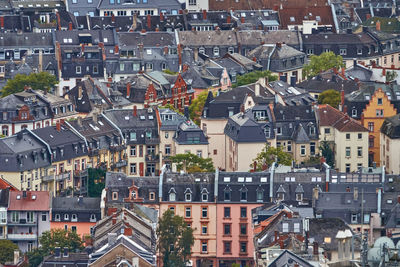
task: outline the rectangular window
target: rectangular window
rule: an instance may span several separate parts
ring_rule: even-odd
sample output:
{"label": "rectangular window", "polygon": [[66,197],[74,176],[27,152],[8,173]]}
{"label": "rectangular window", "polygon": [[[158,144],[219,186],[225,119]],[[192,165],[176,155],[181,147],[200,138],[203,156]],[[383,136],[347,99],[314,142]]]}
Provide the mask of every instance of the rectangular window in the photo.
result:
{"label": "rectangular window", "polygon": [[300,150],[300,154],[301,156],[305,156],[306,154],[306,149],[305,145],[301,145]]}
{"label": "rectangular window", "polygon": [[203,207],[202,210],[202,218],[207,218],[208,216],[208,208],[207,207]]}
{"label": "rectangular window", "polygon": [[240,235],[246,235],[247,233],[247,224],[240,224]]}
{"label": "rectangular window", "polygon": [[207,253],[208,249],[207,248],[207,241],[202,241],[202,253]]}
{"label": "rectangular window", "polygon": [[27,212],[27,222],[28,222],[32,223],[34,220],[34,213],[32,212]]}
{"label": "rectangular window", "polygon": [[362,133],[358,133],[358,139],[362,139]]}
{"label": "rectangular window", "polygon": [[231,216],[231,211],[230,207],[224,207],[224,218],[230,218]]}
{"label": "rectangular window", "polygon": [[76,74],[81,74],[82,73],[81,70],[81,66],[76,66]]}
{"label": "rectangular window", "polygon": [[224,235],[230,235],[231,233],[231,224],[224,224]]}
{"label": "rectangular window", "polygon": [[247,201],[247,191],[241,191],[240,196],[241,196],[240,200],[243,201]]}
{"label": "rectangular window", "polygon": [[247,207],[242,207],[240,208],[241,214],[240,212],[241,218],[246,218],[247,216]]}
{"label": "rectangular window", "polygon": [[137,166],[136,163],[130,163],[130,174],[136,174],[137,170]]}
{"label": "rectangular window", "polygon": [[371,132],[375,131],[374,130],[374,122],[368,122],[368,130]]}
{"label": "rectangular window", "polygon": [[350,140],[350,133],[346,133],[346,140]]}
{"label": "rectangular window", "polygon": [[350,157],[351,155],[351,147],[346,147],[345,150],[345,155],[346,157]]}
{"label": "rectangular window", "polygon": [[330,134],[330,128],[325,128],[324,130],[325,134]]}
{"label": "rectangular window", "polygon": [[346,173],[349,173],[351,170],[351,165],[352,164],[348,163],[345,165],[345,169]]}
{"label": "rectangular window", "polygon": [[136,141],[136,132],[131,132],[130,135],[130,140],[132,141]]}
{"label": "rectangular window", "polygon": [[247,253],[247,242],[240,242],[240,253]]}
{"label": "rectangular window", "polygon": [[282,232],[286,233],[289,232],[289,224],[287,223],[282,223]]}
{"label": "rectangular window", "polygon": [[205,235],[206,235],[208,230],[207,227],[208,229],[207,225],[202,225],[202,234]]}
{"label": "rectangular window", "polygon": [[362,147],[358,147],[357,150],[357,155],[358,157],[362,157]]}
{"label": "rectangular window", "polygon": [[170,155],[171,153],[171,145],[166,145],[165,148],[165,153],[166,155]]}
{"label": "rectangular window", "polygon": [[230,254],[231,252],[231,242],[229,241],[225,241],[224,244],[224,253],[226,254]]}
{"label": "rectangular window", "polygon": [[136,156],[136,145],[131,145],[130,148],[130,156]]}
{"label": "rectangular window", "polygon": [[185,210],[185,218],[191,218],[191,207],[186,207]]}
{"label": "rectangular window", "polygon": [[310,142],[310,155],[315,155],[316,150],[316,146],[315,142]]}

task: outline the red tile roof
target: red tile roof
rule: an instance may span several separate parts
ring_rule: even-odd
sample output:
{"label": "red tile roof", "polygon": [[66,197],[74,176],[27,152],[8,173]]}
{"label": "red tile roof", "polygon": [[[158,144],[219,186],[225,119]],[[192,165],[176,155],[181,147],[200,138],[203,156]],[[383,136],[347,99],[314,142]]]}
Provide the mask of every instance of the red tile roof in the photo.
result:
{"label": "red tile roof", "polygon": [[0,178],[0,189],[5,189],[10,188],[10,191],[16,191],[19,190],[15,187],[13,185],[3,178]]}
{"label": "red tile roof", "polygon": [[50,204],[50,196],[48,191],[26,191],[26,197],[23,196],[23,191],[11,191],[9,199],[9,210],[22,211],[49,211],[50,207],[49,202]]}
{"label": "red tile roof", "polygon": [[287,29],[288,25],[302,25],[304,20],[316,20],[318,23],[318,25],[331,25],[335,29],[334,21],[332,13],[332,10],[330,6],[310,6],[306,7],[286,8],[279,10],[280,21],[282,29]]}
{"label": "red tile roof", "polygon": [[329,126],[333,127],[342,132],[367,132],[368,130],[357,121],[351,118],[346,114],[334,108],[329,105],[319,105],[317,112],[320,127],[321,126]]}

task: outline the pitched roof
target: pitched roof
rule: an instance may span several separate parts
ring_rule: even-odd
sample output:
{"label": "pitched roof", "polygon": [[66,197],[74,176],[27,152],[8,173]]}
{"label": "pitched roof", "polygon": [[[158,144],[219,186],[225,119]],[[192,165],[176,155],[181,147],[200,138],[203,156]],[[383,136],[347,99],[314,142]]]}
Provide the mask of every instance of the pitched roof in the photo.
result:
{"label": "pitched roof", "polygon": [[88,211],[86,212],[95,211],[99,211],[100,207],[100,203],[101,199],[100,198],[82,197],[56,197],[52,199],[52,210],[65,211]]}
{"label": "pitched roof", "polygon": [[[10,191],[9,206],[9,210],[16,211],[49,211],[50,207],[50,196],[48,191]],[[26,196],[23,195],[26,194]]]}
{"label": "pitched roof", "polygon": [[288,263],[292,261],[292,262],[296,262],[298,264],[303,267],[313,267],[314,265],[303,259],[292,252],[288,250],[284,250],[275,260],[268,265],[268,267],[282,267],[289,266]]}
{"label": "pitched roof", "polygon": [[335,128],[341,132],[367,132],[368,130],[358,122],[352,118],[351,118],[346,114],[334,108],[329,105],[319,105],[317,110],[317,114],[320,126],[330,126]]}
{"label": "pitched roof", "polygon": [[381,132],[387,136],[392,139],[396,139],[400,138],[400,114],[397,114],[397,115],[385,119],[384,123],[383,123],[381,128]]}
{"label": "pitched roof", "polygon": [[331,25],[334,29],[335,25],[333,17],[331,6],[309,6],[307,7],[284,8],[279,11],[280,16],[280,20],[282,28],[287,28],[291,25],[302,25],[304,20],[316,20],[319,25]]}

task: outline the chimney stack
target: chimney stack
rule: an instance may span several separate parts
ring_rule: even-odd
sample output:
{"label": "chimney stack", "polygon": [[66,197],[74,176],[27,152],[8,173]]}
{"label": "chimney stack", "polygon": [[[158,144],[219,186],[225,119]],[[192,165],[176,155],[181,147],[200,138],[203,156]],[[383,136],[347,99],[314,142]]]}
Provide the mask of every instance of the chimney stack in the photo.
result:
{"label": "chimney stack", "polygon": [[160,22],[163,22],[164,20],[164,16],[163,12],[160,12]]}
{"label": "chimney stack", "polygon": [[358,188],[356,187],[354,187],[353,192],[353,196],[354,200],[358,200]]}
{"label": "chimney stack", "polygon": [[319,254],[318,249],[319,251],[319,247],[317,242],[314,242],[313,245],[313,255],[318,255]]}
{"label": "chimney stack", "polygon": [[1,16],[0,19],[0,25],[1,29],[4,29],[4,16]]}
{"label": "chimney stack", "polygon": [[341,91],[341,100],[340,105],[342,113],[343,111],[343,110],[345,99],[345,94],[343,88]]}
{"label": "chimney stack", "polygon": [[78,86],[78,97],[79,101],[81,98],[82,100],[83,92],[82,86]]}
{"label": "chimney stack", "polygon": [[228,14],[226,23],[229,24],[231,23],[231,16],[229,15]]}
{"label": "chimney stack", "polygon": [[114,50],[114,54],[118,54],[119,52],[119,46],[117,45],[115,45]]}
{"label": "chimney stack", "polygon": [[376,23],[376,29],[377,31],[381,31],[381,22],[378,20]]}
{"label": "chimney stack", "polygon": [[260,84],[257,82],[255,85],[255,96],[258,96],[256,97],[260,96]]}
{"label": "chimney stack", "polygon": [[98,120],[98,115],[95,111],[92,116],[92,119],[95,124],[97,124]]}
{"label": "chimney stack", "polygon": [[69,22],[68,27],[69,31],[72,31],[73,29],[73,27],[72,22]]}
{"label": "chimney stack", "polygon": [[276,42],[276,46],[278,49],[282,48],[282,44],[283,43],[279,42],[277,44]]}
{"label": "chimney stack", "polygon": [[148,30],[151,30],[151,16],[149,13],[147,16],[147,26]]}
{"label": "chimney stack", "polygon": [[207,11],[205,10],[203,10],[203,20],[206,20],[207,18]]}
{"label": "chimney stack", "polygon": [[61,130],[61,125],[60,121],[57,121],[56,124],[56,129],[59,133]]}
{"label": "chimney stack", "polygon": [[19,250],[14,250],[14,257],[13,264],[16,265],[19,263],[20,258],[20,254]]}
{"label": "chimney stack", "polygon": [[115,22],[115,16],[113,12],[111,16],[111,21],[114,22]]}
{"label": "chimney stack", "polygon": [[127,88],[126,97],[129,98],[131,93],[131,83],[127,83]]}
{"label": "chimney stack", "polygon": [[137,117],[137,107],[135,104],[133,107],[133,116],[136,117]]}
{"label": "chimney stack", "polygon": [[242,115],[244,114],[245,110],[244,104],[241,104],[240,109],[240,113],[241,111]]}
{"label": "chimney stack", "polygon": [[245,23],[245,18],[243,17],[241,17],[240,20],[242,24]]}

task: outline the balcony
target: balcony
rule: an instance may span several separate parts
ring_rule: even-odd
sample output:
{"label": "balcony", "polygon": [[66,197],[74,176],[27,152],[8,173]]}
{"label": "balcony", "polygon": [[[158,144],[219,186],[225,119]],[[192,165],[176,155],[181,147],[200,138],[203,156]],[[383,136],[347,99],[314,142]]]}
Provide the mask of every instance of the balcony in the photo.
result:
{"label": "balcony", "polygon": [[117,162],[115,162],[115,163],[111,165],[111,169],[121,168],[122,167],[127,166],[127,161],[125,160],[121,160]]}
{"label": "balcony", "polygon": [[12,241],[20,241],[22,240],[33,241],[37,240],[37,235],[35,234],[28,234],[21,233],[23,234],[8,234],[6,238]]}
{"label": "balcony", "polygon": [[42,176],[42,181],[45,182],[53,181],[54,179],[54,174],[52,174],[48,175]]}
{"label": "balcony", "polygon": [[121,144],[122,145],[118,145],[110,146],[110,148],[109,148],[111,152],[117,152],[122,151],[126,149],[126,146]]}
{"label": "balcony", "polygon": [[64,173],[60,173],[62,174],[55,175],[55,179],[56,181],[60,181],[68,179],[70,179],[71,175],[70,172],[66,172]]}
{"label": "balcony", "polygon": [[25,219],[18,219],[20,220],[15,222],[13,221],[9,221],[8,224],[10,226],[35,226],[36,224],[36,222],[32,221],[28,221]]}
{"label": "balcony", "polygon": [[99,155],[99,150],[97,149],[90,149],[88,152],[89,157],[94,157]]}
{"label": "balcony", "polygon": [[151,154],[147,154],[145,158],[146,161],[158,161],[159,159],[159,155]]}
{"label": "balcony", "polygon": [[84,170],[75,170],[74,173],[74,177],[84,177],[88,176],[88,170],[86,169]]}

